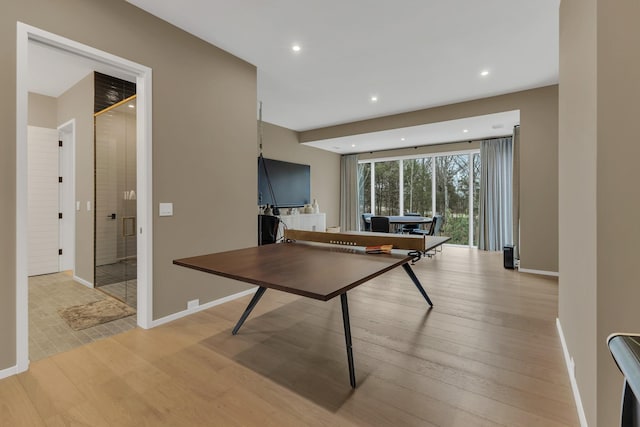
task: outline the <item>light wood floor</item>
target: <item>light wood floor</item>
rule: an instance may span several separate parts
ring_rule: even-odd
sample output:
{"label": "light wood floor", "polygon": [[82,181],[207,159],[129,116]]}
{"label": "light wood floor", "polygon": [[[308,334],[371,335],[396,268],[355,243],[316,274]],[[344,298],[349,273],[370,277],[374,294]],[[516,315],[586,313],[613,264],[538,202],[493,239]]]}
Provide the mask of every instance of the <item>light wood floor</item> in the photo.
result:
{"label": "light wood floor", "polygon": [[435,304],[431,311],[402,269],[397,269],[351,291],[349,297],[355,364],[358,387],[353,391],[349,385],[339,297],[326,303],[268,290],[237,336],[231,336],[231,329],[249,301],[249,296],[146,331],[137,329],[32,363],[28,372],[0,381],[0,426],[11,426],[319,426],[578,426],[578,421],[555,324],[557,313],[557,280],[502,269],[501,254],[449,247],[432,259],[419,262],[414,268]]}

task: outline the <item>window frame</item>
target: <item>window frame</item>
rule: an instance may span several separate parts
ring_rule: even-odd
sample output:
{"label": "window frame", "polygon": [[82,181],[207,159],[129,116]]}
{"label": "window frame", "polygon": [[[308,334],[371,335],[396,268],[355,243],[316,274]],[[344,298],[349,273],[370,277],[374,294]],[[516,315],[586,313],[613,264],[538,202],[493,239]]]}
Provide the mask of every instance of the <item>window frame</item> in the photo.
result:
{"label": "window frame", "polygon": [[358,160],[358,165],[367,163],[370,164],[370,188],[372,213],[375,214],[375,163],[382,162],[399,161],[399,213],[405,212],[404,205],[404,160],[430,158],[432,182],[432,202],[431,211],[435,213],[436,203],[436,158],[445,156],[468,155],[469,175],[468,181],[469,195],[468,212],[469,216],[468,245],[456,245],[461,246],[477,247],[474,243],[474,218],[473,214],[474,198],[474,186],[475,180],[473,163],[474,155],[480,156],[480,148],[474,148],[474,149],[446,151],[439,152],[397,156],[390,156],[371,159]]}

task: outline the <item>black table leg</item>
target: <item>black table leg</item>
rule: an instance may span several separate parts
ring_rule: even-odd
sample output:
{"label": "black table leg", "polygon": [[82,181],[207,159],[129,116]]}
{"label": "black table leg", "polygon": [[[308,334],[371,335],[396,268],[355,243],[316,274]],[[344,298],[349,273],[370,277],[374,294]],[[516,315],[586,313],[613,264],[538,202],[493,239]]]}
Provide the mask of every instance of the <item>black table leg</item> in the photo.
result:
{"label": "black table leg", "polygon": [[347,296],[346,292],[340,295],[341,299],[342,310],[346,345],[348,361],[349,373],[351,387],[354,388],[356,387],[356,383],[354,365],[352,349],[352,344],[350,327],[348,307],[347,300]]}
{"label": "black table leg", "polygon": [[433,307],[433,304],[420,282],[408,263],[406,263],[402,265],[404,269],[420,292],[430,306]]}
{"label": "black table leg", "polygon": [[258,302],[266,290],[266,287],[259,287],[239,320],[234,328],[232,332],[233,335],[237,335],[238,331],[246,319]]}

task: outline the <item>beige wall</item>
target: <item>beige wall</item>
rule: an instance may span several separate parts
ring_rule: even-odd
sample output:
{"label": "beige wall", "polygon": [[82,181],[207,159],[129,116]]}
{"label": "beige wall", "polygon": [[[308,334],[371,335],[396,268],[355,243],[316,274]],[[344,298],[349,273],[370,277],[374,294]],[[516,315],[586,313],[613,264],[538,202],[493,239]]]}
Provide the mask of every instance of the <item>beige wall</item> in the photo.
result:
{"label": "beige wall", "polygon": [[597,301],[596,292],[597,254],[596,155],[597,144],[596,103],[596,0],[562,0],[560,8],[560,17],[559,138],[559,244],[560,251],[559,317],[568,349],[575,362],[575,373],[589,425],[596,425],[597,400],[596,351],[598,343],[596,339]]}
{"label": "beige wall", "polygon": [[28,98],[29,107],[28,108],[28,125],[56,129],[58,125],[56,114],[57,108],[57,102],[56,98],[51,97],[34,93],[29,93]]}
{"label": "beige wall", "polygon": [[638,21],[640,14],[640,3],[636,1],[607,2],[599,0],[597,12],[597,55],[598,61],[597,120],[597,260],[597,346],[598,368],[597,384],[598,396],[598,426],[612,425],[617,419],[620,401],[621,377],[604,344],[609,333],[623,331],[640,333],[640,288],[637,265],[640,254],[639,246],[640,238],[640,200],[638,186],[640,180],[638,132],[634,125],[640,117],[640,32]]}
{"label": "beige wall", "polygon": [[[20,21],[153,68],[153,206],[154,210],[153,251],[153,317],[157,319],[186,309],[187,301],[197,298],[203,303],[246,289],[236,283],[172,265],[172,259],[202,253],[255,245],[257,233],[256,214],[256,71],[255,67],[140,10],[121,0],[61,0],[54,2],[43,0],[14,0],[4,2],[0,16],[0,79],[7,84],[6,93],[15,93],[16,69],[16,22]],[[15,366],[16,295],[15,220],[15,138],[16,108],[15,97],[7,96],[0,103],[0,128],[5,136],[0,143],[0,218],[0,269],[3,273],[0,283],[0,370]],[[158,218],[158,202],[174,202],[174,216]],[[230,223],[243,225],[230,228]]]}
{"label": "beige wall", "polygon": [[541,88],[451,105],[308,131],[300,133],[300,143],[323,139],[418,125],[513,110],[520,110],[521,135],[520,166],[521,170],[520,185],[521,241],[520,250],[521,268],[550,272],[558,272],[558,172],[557,167],[558,145],[558,86],[550,86]]}
{"label": "beige wall", "polygon": [[263,157],[296,163],[309,164],[311,168],[311,198],[317,200],[320,207],[320,211],[326,213],[326,226],[339,225],[340,183],[340,155],[300,144],[299,145],[297,132],[268,123],[263,123]]}
{"label": "beige wall", "polygon": [[[75,182],[75,200],[80,202],[81,209],[75,211],[75,252],[74,275],[89,283],[94,283],[94,215],[93,211],[94,203],[94,136],[93,115],[94,93],[94,74],[90,73],[60,96],[57,100],[57,116],[59,126],[75,118],[75,164],[74,168]],[[92,210],[87,211],[87,202],[91,202]]]}
{"label": "beige wall", "polygon": [[640,311],[637,307],[640,291],[637,281],[638,244],[640,240],[638,182],[640,175],[636,159],[640,157],[640,149],[633,124],[640,115],[640,107],[637,101],[640,97],[640,56],[637,51],[640,35],[636,20],[640,13],[640,5],[636,2],[607,2],[595,0],[563,0],[560,12],[560,142],[560,257],[561,265],[559,313],[569,352],[574,359],[576,380],[589,426],[618,426],[622,379],[606,347],[606,337],[613,332],[640,332]]}

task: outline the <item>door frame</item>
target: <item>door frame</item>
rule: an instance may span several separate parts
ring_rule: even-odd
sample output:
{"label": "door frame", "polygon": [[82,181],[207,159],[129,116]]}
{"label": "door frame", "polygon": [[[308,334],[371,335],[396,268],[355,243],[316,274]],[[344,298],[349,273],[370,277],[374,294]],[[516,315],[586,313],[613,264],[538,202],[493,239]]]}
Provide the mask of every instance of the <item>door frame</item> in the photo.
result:
{"label": "door frame", "polygon": [[153,326],[152,287],[152,227],[153,223],[152,194],[152,70],[148,67],[20,22],[18,22],[16,44],[16,372],[27,371],[29,365],[28,346],[28,272],[27,263],[28,257],[26,212],[27,214],[27,150],[28,100],[28,51],[29,41],[36,41],[57,49],[118,68],[136,77],[138,98],[137,119],[137,184],[138,191],[137,206],[138,225],[137,223],[138,279],[137,291],[138,295],[137,322],[138,326],[147,329]]}

